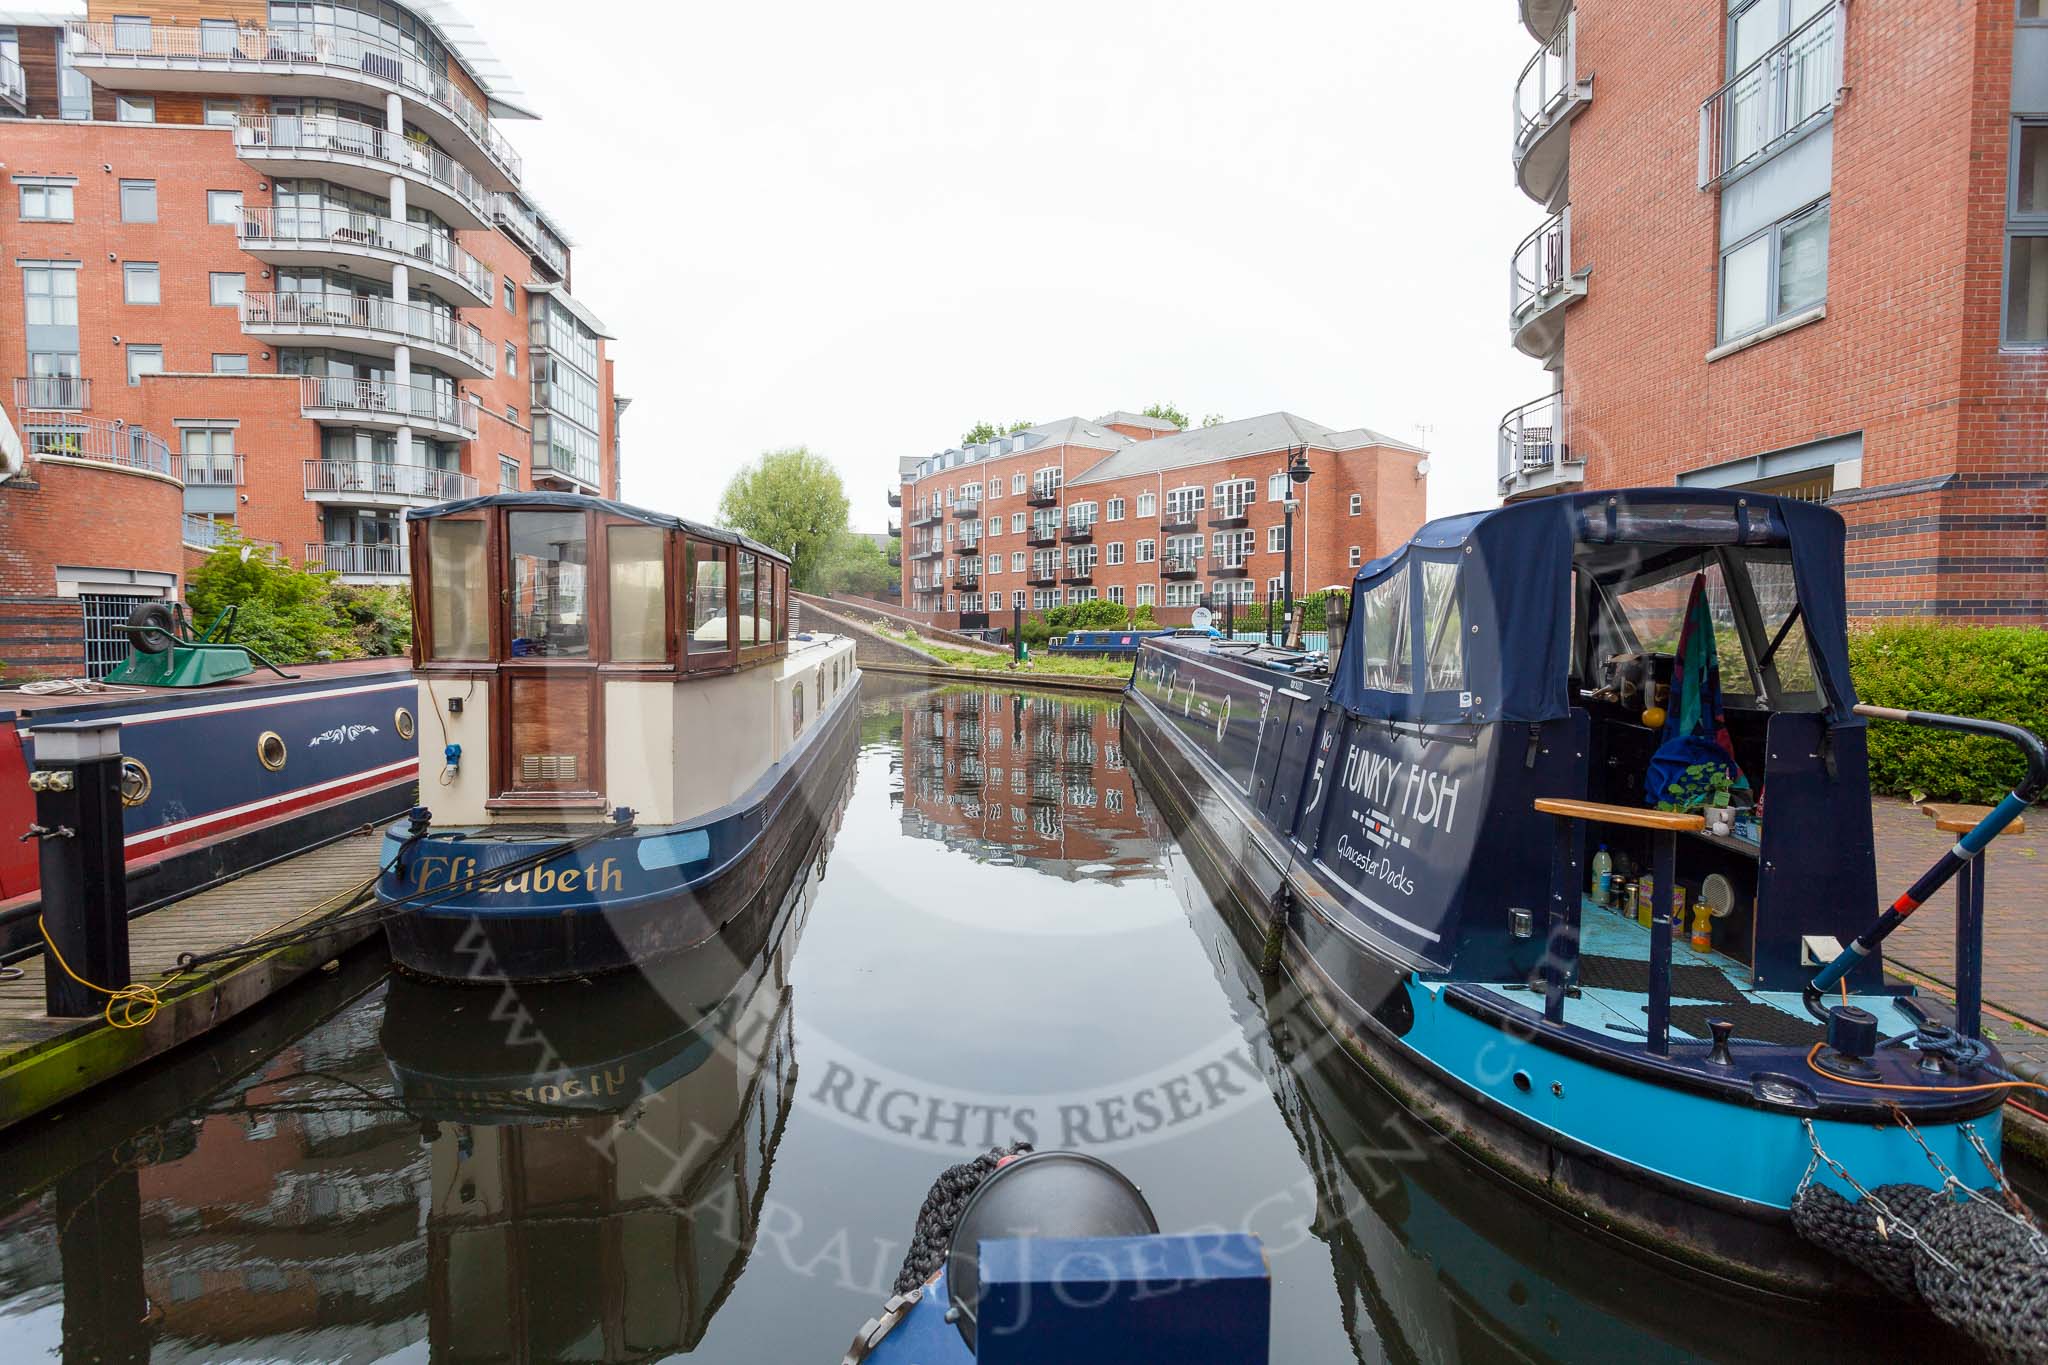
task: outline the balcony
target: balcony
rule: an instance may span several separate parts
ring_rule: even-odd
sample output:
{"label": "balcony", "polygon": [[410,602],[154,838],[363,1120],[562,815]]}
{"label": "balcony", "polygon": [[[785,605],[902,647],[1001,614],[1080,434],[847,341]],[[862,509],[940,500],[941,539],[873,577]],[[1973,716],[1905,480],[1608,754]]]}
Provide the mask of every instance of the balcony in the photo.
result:
{"label": "balcony", "polygon": [[348,580],[382,581],[404,579],[406,572],[402,547],[395,544],[329,543],[312,542],[305,545],[305,564],[334,573]]}
{"label": "balcony", "polygon": [[301,414],[305,417],[321,423],[394,429],[410,425],[416,432],[437,434],[455,440],[473,440],[477,433],[477,409],[474,402],[460,395],[419,384],[408,387],[394,382],[304,375],[301,380]]}
{"label": "balcony", "polygon": [[939,558],[943,558],[946,552],[943,545],[935,544],[913,550],[911,557],[914,560],[925,560]]}
{"label": "balcony", "polygon": [[1176,509],[1171,507],[1160,517],[1159,528],[1162,533],[1167,534],[1191,533],[1199,529],[1196,510],[1190,509]]}
{"label": "balcony", "polygon": [[1025,581],[1028,586],[1034,588],[1050,588],[1058,586],[1059,577],[1056,571],[1034,569],[1029,572]]}
{"label": "balcony", "polygon": [[488,379],[496,373],[492,348],[479,329],[429,305],[374,296],[334,294],[243,293],[240,324],[245,335],[286,345],[313,339],[345,341],[346,349],[390,358],[401,345],[434,358],[468,378]]}
{"label": "balcony", "polygon": [[145,23],[73,22],[66,37],[75,65],[99,87],[115,90],[187,91],[211,94],[323,97],[382,107],[385,94],[403,96],[407,119],[436,140],[461,149],[491,190],[514,190],[524,170],[519,156],[504,140],[488,116],[446,73],[411,51],[364,32],[334,24],[308,21],[271,29],[247,24],[233,28]]}
{"label": "balcony", "polygon": [[1230,530],[1243,528],[1248,522],[1248,507],[1243,505],[1233,507],[1226,505],[1212,509],[1205,524],[1212,530]]}
{"label": "balcony", "polygon": [[568,249],[560,237],[523,203],[508,195],[500,194],[494,198],[493,211],[496,222],[528,250],[530,256],[556,283],[567,279],[569,266]]}
{"label": "balcony", "polygon": [[4,54],[0,54],[0,105],[17,113],[26,113],[26,89],[23,69],[18,62]]}
{"label": "balcony", "polygon": [[1060,540],[1069,544],[1092,544],[1095,527],[1094,522],[1085,522],[1067,527],[1060,535]]}
{"label": "balcony", "polygon": [[1576,11],[1566,4],[1549,37],[1524,66],[1514,90],[1512,156],[1518,186],[1530,197],[1550,210],[1559,209],[1568,193],[1569,125],[1592,96],[1592,79],[1579,79],[1576,69]]}
{"label": "balcony", "polygon": [[303,490],[307,500],[319,504],[358,507],[419,507],[478,495],[478,482],[474,477],[455,471],[420,465],[372,461],[308,460],[303,462]]}
{"label": "balcony", "polygon": [[185,455],[180,460],[182,481],[189,487],[239,487],[246,484],[245,456],[239,454],[231,455],[214,454],[201,456]]}
{"label": "balcony", "polygon": [[947,508],[958,518],[979,518],[981,505],[979,499],[970,499],[962,498],[950,502]]}
{"label": "balcony", "polygon": [[887,535],[891,538],[900,539],[902,535],[902,527],[898,522],[891,521],[887,523]]}
{"label": "balcony", "polygon": [[1211,568],[1211,576],[1216,579],[1241,579],[1249,576],[1249,567],[1242,559],[1231,561],[1220,561]]}
{"label": "balcony", "polygon": [[1200,564],[1198,559],[1192,556],[1168,556],[1160,560],[1160,576],[1164,579],[1182,580],[1193,579],[1200,574]]}
{"label": "balcony", "polygon": [[416,224],[370,215],[323,208],[277,208],[264,206],[242,209],[237,223],[240,247],[266,261],[282,265],[336,268],[391,284],[397,266],[409,267],[409,281],[455,307],[491,307],[496,301],[495,274],[449,236]]}
{"label": "balcony", "polygon": [[900,491],[891,490],[887,495],[887,504],[891,509],[896,509],[902,507],[902,500]]}
{"label": "balcony", "polygon": [[602,472],[600,457],[594,452],[583,452],[549,444],[540,444],[535,447],[532,464],[536,489],[557,489],[574,492],[603,493],[600,483]]}
{"label": "balcony", "polygon": [[1498,426],[1499,490],[1502,498],[1511,499],[1559,491],[1582,484],[1584,477],[1584,454],[1574,451],[1570,438],[1569,409],[1561,393],[1552,393],[1508,411]]}
{"label": "balcony", "polygon": [[957,574],[952,581],[956,589],[968,591],[978,590],[980,585],[980,576],[978,572]]}
{"label": "balcony", "polygon": [[1802,24],[1702,102],[1699,121],[1698,185],[1704,191],[1747,172],[1827,123],[1842,93],[1846,4],[1837,0]]}
{"label": "balcony", "polygon": [[50,458],[100,463],[177,479],[176,463],[168,444],[154,433],[133,424],[60,412],[26,412],[19,414],[20,434],[28,458]]}
{"label": "balcony", "polygon": [[1511,262],[1510,324],[1511,340],[1516,349],[1555,370],[1562,364],[1566,309],[1587,293],[1588,270],[1573,270],[1571,258],[1571,210],[1569,205],[1559,214],[1547,220],[1518,244]]}
{"label": "balcony", "polygon": [[186,512],[182,516],[181,541],[186,547],[209,552],[224,545],[248,545],[270,550],[275,558],[283,561],[283,545],[278,541],[256,539],[243,535],[234,523]]}
{"label": "balcony", "polygon": [[1093,565],[1083,568],[1071,569],[1062,575],[1061,582],[1068,585],[1085,586],[1093,584]]}
{"label": "balcony", "polygon": [[17,411],[75,412],[88,410],[91,405],[91,379],[77,376],[47,376],[17,377],[14,382],[14,402]]}
{"label": "balcony", "polygon": [[1027,529],[1025,542],[1028,547],[1045,548],[1057,545],[1059,538],[1059,528],[1054,525],[1038,525]]}
{"label": "balcony", "polygon": [[493,221],[491,196],[471,172],[437,148],[362,122],[328,115],[305,116],[246,116],[236,119],[235,139],[237,156],[254,168],[282,178],[322,178],[382,197],[388,193],[390,176],[395,173],[408,182],[408,202],[433,211],[455,230],[487,230]]}
{"label": "balcony", "polygon": [[938,524],[943,518],[944,513],[942,505],[934,505],[929,507],[921,506],[914,508],[907,523],[914,528],[921,528]]}
{"label": "balcony", "polygon": [[1047,486],[1034,484],[1026,495],[1026,505],[1033,508],[1051,507],[1059,504],[1060,490],[1058,486]]}

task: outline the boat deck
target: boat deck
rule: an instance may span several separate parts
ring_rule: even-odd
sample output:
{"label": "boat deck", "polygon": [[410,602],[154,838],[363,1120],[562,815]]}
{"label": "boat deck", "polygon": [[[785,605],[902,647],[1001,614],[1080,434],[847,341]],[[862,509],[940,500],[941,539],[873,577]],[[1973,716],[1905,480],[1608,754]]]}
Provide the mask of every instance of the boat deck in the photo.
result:
{"label": "boat deck", "polygon": [[[1672,941],[1672,1034],[1704,1042],[1710,1037],[1707,1020],[1719,1017],[1735,1023],[1735,1040],[1804,1047],[1822,1039],[1824,1030],[1803,1007],[1801,991],[1753,990],[1749,965],[1719,951],[1698,951],[1683,937]],[[1646,1038],[1650,928],[1586,899],[1582,901],[1577,996],[1566,996],[1565,1023],[1622,1040]],[[1919,1021],[1895,1003],[1878,1011],[1882,1028],[1891,1031],[1915,1027]],[[1531,991],[1498,986],[1478,986],[1503,1001],[1529,1007]],[[1859,1003],[1871,1007],[1871,999],[1859,998]]]}
{"label": "boat deck", "polygon": [[[164,1005],[152,1021],[137,1029],[115,1030],[98,1013],[86,1019],[53,1018],[44,1013],[45,954],[17,963],[22,975],[0,979],[0,1129],[20,1121],[204,1033],[380,931],[375,921],[358,920],[300,944],[175,980],[162,991]],[[348,836],[130,921],[131,976],[137,982],[164,985],[182,952],[203,953],[229,947],[286,924],[318,923],[311,913],[371,877],[377,869],[382,837],[369,833]]]}
{"label": "boat deck", "polygon": [[296,676],[284,679],[259,665],[249,674],[202,688],[122,687],[118,691],[51,694],[26,693],[15,687],[0,688],[0,721],[14,714],[25,716],[52,710],[83,711],[133,706],[142,703],[179,699],[191,703],[200,698],[230,700],[258,689],[330,682],[339,678],[386,675],[410,670],[411,660],[403,655],[297,666],[286,670]]}

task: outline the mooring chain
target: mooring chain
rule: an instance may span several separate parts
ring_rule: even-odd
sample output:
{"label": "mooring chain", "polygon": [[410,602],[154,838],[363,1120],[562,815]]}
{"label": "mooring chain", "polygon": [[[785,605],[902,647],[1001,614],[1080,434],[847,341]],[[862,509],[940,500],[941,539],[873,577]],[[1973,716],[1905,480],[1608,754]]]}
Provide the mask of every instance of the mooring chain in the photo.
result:
{"label": "mooring chain", "polygon": [[1879,1218],[1878,1229],[1880,1235],[1889,1238],[1894,1226],[1902,1238],[1913,1243],[1931,1259],[1952,1275],[1961,1275],[1960,1269],[1932,1246],[1909,1221],[1900,1216],[1888,1203],[1860,1184],[1843,1165],[1827,1154],[1821,1146],[1812,1119],[1802,1119],[1801,1123],[1816,1159],[1823,1163],[1873,1209]]}

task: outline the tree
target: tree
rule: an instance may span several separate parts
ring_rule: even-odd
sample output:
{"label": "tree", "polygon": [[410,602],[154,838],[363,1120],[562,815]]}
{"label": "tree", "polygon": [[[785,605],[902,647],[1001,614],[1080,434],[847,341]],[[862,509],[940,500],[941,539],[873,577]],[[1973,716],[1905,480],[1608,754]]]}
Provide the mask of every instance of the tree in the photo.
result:
{"label": "tree", "polygon": [[1189,426],[1189,419],[1173,403],[1156,403],[1143,409],[1143,415],[1149,417],[1173,423],[1177,427],[1184,430]]}
{"label": "tree", "polygon": [[1206,416],[1201,423],[1204,428],[1214,427],[1223,424],[1226,420],[1221,413],[1213,413]]}
{"label": "tree", "polygon": [[961,436],[962,447],[985,443],[1003,436],[1026,430],[1033,425],[1029,420],[1011,422],[1007,427],[985,421],[979,422]]}
{"label": "tree", "polygon": [[817,590],[825,593],[846,592],[867,596],[877,595],[899,580],[898,568],[890,564],[883,549],[870,537],[849,531],[843,531],[832,539],[821,555],[815,578]]}
{"label": "tree", "polygon": [[187,601],[196,624],[203,630],[229,605],[239,607],[232,637],[280,665],[404,652],[410,645],[411,621],[402,589],[355,588],[339,583],[335,575],[313,567],[299,567],[274,557],[269,550],[230,538],[188,576]]}
{"label": "tree", "polygon": [[797,589],[813,590],[820,557],[835,537],[846,530],[849,505],[838,473],[826,459],[801,447],[769,452],[741,469],[728,484],[721,499],[719,516],[722,526],[739,531],[791,557],[791,581]]}

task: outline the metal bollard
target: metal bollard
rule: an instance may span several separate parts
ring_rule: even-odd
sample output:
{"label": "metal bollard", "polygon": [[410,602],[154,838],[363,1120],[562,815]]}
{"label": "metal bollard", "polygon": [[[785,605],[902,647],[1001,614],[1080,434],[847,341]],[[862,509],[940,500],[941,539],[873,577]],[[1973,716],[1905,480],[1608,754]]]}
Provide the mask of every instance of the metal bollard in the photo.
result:
{"label": "metal bollard", "polygon": [[[41,913],[50,939],[72,971],[94,984],[116,989],[130,983],[119,723],[80,721],[34,727],[35,764],[29,780],[37,802],[36,824],[22,837],[40,839]],[[52,960],[45,967],[46,1010],[52,1017],[88,1017],[101,1013],[106,996],[76,981]]]}

